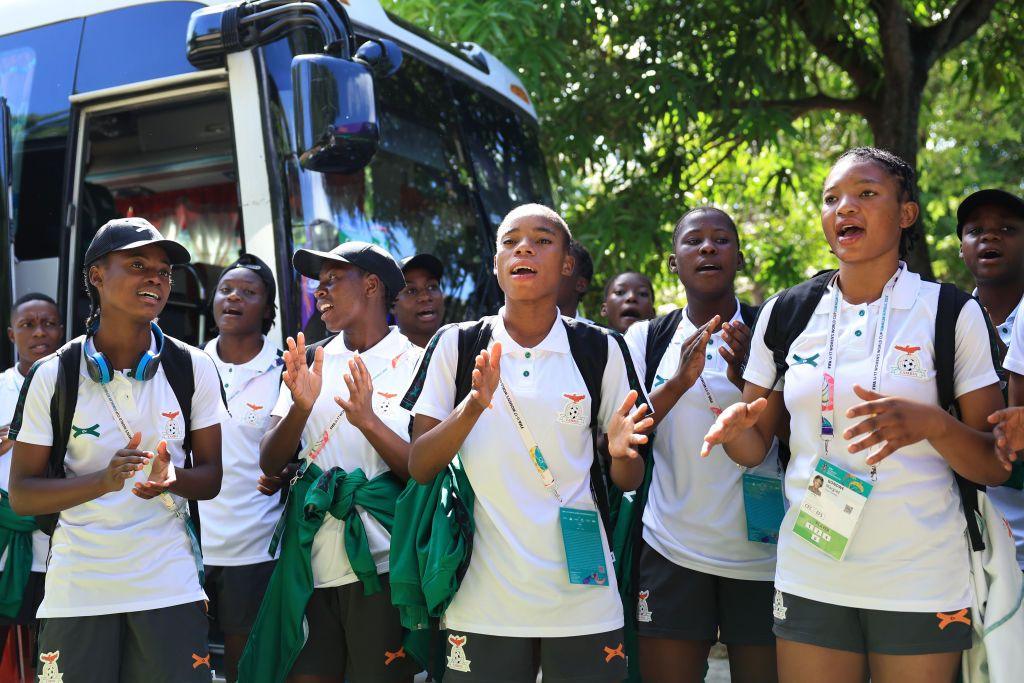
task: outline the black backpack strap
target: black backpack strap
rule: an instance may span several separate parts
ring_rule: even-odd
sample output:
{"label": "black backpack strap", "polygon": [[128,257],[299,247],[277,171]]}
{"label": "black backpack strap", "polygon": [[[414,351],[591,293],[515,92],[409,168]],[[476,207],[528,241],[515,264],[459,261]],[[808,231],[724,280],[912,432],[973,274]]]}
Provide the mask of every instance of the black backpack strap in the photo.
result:
{"label": "black backpack strap", "polygon": [[810,279],[778,294],[765,326],[764,341],[768,349],[772,351],[776,374],[771,389],[777,384],[779,378],[784,376],[788,368],[788,352],[793,342],[806,328],[835,271],[827,270],[819,273]]}
{"label": "black backpack strap", "polygon": [[760,310],[760,307],[747,304],[743,302],[740,302],[739,307],[741,320],[747,327],[753,330]]}
{"label": "black backpack strap", "polygon": [[455,389],[454,406],[458,406],[462,401],[472,391],[472,375],[476,358],[489,344],[493,329],[493,317],[485,317],[477,321],[467,324],[458,325],[458,359],[455,376]]}
{"label": "black backpack strap", "polygon": [[[972,297],[951,283],[940,283],[934,338],[936,380],[939,406],[958,415],[958,410],[954,393],[956,332],[957,321],[963,308]],[[968,480],[953,471],[960,494],[971,546],[974,551],[984,550],[985,546],[978,518],[978,491],[986,488]],[[989,338],[990,352],[997,371],[1000,367],[998,347],[994,330],[987,316],[984,316]]]}
{"label": "black backpack strap", "polygon": [[645,360],[646,368],[643,387],[648,391],[652,389],[658,366],[681,321],[684,309],[677,309],[665,315],[658,317],[648,323],[648,330],[645,351]]}
{"label": "black backpack strap", "polygon": [[336,338],[338,334],[336,334],[306,345],[305,350],[307,365],[311,366],[314,361],[316,348],[320,347],[324,347]]}
{"label": "black backpack strap", "polygon": [[[166,378],[180,407],[184,424],[184,435],[182,447],[184,454],[184,469],[192,468],[194,464],[191,447],[191,428],[192,398],[195,392],[195,384],[191,352],[185,343],[166,335],[160,362]],[[197,538],[201,542],[201,526],[198,501],[188,499],[189,514],[194,526]],[[223,386],[218,377],[218,382],[222,401],[226,406],[226,398],[223,391]]]}

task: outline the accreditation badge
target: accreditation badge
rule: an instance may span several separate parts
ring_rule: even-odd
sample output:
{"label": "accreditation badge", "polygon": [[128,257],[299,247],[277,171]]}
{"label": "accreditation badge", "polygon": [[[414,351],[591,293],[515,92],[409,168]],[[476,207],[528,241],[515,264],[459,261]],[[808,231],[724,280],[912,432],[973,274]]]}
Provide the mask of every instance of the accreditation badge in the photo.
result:
{"label": "accreditation badge", "polygon": [[596,586],[609,586],[609,573],[601,537],[599,515],[594,511],[560,507],[560,524],[567,563],[569,583]]}
{"label": "accreditation badge", "polygon": [[838,562],[844,558],[872,489],[872,484],[859,478],[821,457],[811,475],[792,532]]}

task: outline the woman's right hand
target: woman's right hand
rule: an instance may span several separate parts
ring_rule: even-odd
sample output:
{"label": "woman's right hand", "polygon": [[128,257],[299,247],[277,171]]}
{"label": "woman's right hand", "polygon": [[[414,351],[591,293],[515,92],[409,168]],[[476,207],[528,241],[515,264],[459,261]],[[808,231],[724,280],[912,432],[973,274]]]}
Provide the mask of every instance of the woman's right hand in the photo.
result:
{"label": "woman's right hand", "polygon": [[756,423],[761,414],[767,406],[767,399],[759,398],[750,403],[737,402],[721,412],[704,438],[701,450],[701,457],[708,457],[714,446],[727,444],[735,439],[746,430],[752,428]]}
{"label": "woman's right hand", "polygon": [[682,343],[679,361],[676,372],[671,381],[677,383],[680,392],[684,393],[697,382],[705,367],[705,363],[707,346],[711,336],[717,328],[721,318],[716,314],[712,319],[697,329],[695,333]]}
{"label": "woman's right hand", "polygon": [[299,332],[296,339],[289,337],[287,341],[287,348],[284,352],[283,357],[285,369],[282,375],[282,381],[290,391],[294,405],[301,410],[309,412],[319,395],[322,385],[322,371],[324,350],[322,346],[316,348],[312,367],[307,366],[306,355],[306,349],[303,332]]}
{"label": "woman's right hand", "polygon": [[470,395],[471,400],[475,402],[483,409],[490,407],[500,380],[500,368],[501,344],[496,342],[489,350],[482,350],[475,360],[475,365],[472,375],[472,387]]}
{"label": "woman's right hand", "polygon": [[124,449],[117,450],[103,473],[102,481],[104,490],[110,492],[122,490],[127,480],[132,478],[147,465],[154,455],[147,451],[138,450],[142,437],[141,432],[136,432]]}

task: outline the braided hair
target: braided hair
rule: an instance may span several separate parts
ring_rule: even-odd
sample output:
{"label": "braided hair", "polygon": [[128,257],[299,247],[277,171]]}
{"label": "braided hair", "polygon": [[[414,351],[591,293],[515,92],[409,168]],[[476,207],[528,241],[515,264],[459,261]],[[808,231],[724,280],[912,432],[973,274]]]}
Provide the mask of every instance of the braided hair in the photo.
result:
{"label": "braided hair", "polygon": [[[871,147],[856,147],[845,152],[839,157],[833,167],[843,160],[849,158],[874,162],[883,168],[889,175],[898,181],[900,193],[900,202],[919,202],[915,169],[899,156],[887,150]],[[916,221],[910,226],[902,230],[899,250],[900,258],[905,259],[912,251],[921,235],[919,226]]]}
{"label": "braided hair", "polygon": [[100,264],[106,258],[105,257],[86,265],[83,269],[83,279],[87,296],[89,300],[89,312],[85,322],[87,334],[90,334],[98,328],[100,315],[100,298],[99,293],[95,286],[91,284],[89,277],[89,272],[92,266]]}

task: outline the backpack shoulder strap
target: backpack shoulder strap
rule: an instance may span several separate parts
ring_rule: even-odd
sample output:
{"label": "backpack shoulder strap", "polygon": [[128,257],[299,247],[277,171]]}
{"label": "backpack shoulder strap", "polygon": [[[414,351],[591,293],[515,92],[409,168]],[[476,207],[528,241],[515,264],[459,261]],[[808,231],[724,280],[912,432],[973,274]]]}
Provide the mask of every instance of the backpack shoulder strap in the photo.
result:
{"label": "backpack shoulder strap", "polygon": [[684,309],[679,308],[665,315],[652,319],[648,325],[647,340],[645,350],[645,359],[646,369],[643,386],[649,391],[652,387],[658,367],[684,314]]}
{"label": "backpack shoulder strap", "polygon": [[739,307],[741,319],[744,324],[752,330],[755,326],[760,307],[740,302]]}
{"label": "backpack shoulder strap", "polygon": [[320,347],[324,347],[336,338],[338,334],[334,334],[318,341],[306,345],[305,350],[307,365],[311,365],[314,361],[316,348]]}
{"label": "backpack shoulder strap", "polygon": [[[956,324],[962,309],[972,297],[951,283],[940,283],[934,338],[936,381],[939,405],[946,410],[957,413],[954,382],[955,374]],[[985,550],[985,545],[978,519],[978,491],[985,488],[964,478],[954,471],[954,475],[960,494],[970,542],[974,551]],[[998,349],[994,330],[987,316],[985,318],[992,360],[998,372],[1000,366]]]}
{"label": "backpack shoulder strap", "polygon": [[772,351],[776,374],[775,384],[785,373],[788,368],[787,354],[790,347],[797,337],[805,330],[835,271],[827,270],[819,273],[810,279],[778,294],[765,327],[764,341],[768,349]]}
{"label": "backpack shoulder strap", "polygon": [[472,373],[477,355],[488,346],[492,335],[493,327],[493,317],[488,316],[474,322],[458,324],[458,358],[455,376],[455,392],[454,405],[459,405],[472,389]]}

